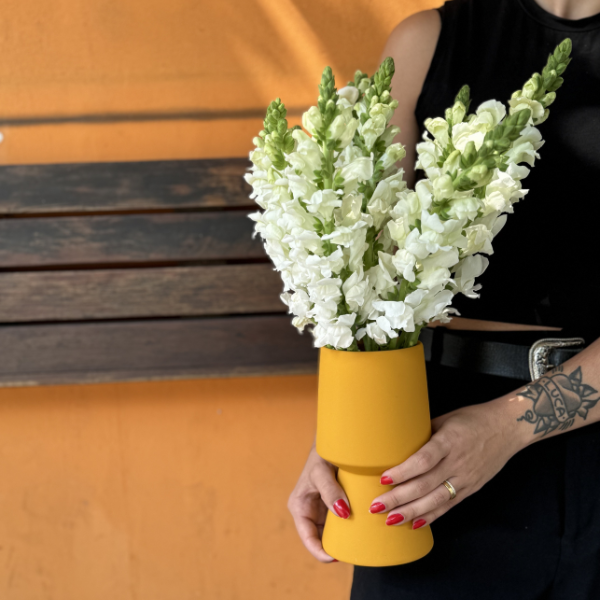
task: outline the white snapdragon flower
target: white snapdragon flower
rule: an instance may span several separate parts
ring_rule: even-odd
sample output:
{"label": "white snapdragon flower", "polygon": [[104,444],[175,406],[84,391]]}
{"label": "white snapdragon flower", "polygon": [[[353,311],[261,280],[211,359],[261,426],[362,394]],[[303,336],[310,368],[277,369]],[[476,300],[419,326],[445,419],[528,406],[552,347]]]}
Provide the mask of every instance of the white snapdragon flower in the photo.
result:
{"label": "white snapdragon flower", "polygon": [[323,124],[321,114],[317,106],[311,106],[302,116],[302,125],[310,134],[314,136],[317,131],[321,128]]}
{"label": "white snapdragon flower", "polygon": [[268,169],[272,167],[272,163],[270,159],[262,148],[258,148],[249,152],[249,157],[252,163],[261,170],[268,171]]}
{"label": "white snapdragon flower", "polygon": [[338,103],[339,108],[341,104],[342,113],[336,116],[329,128],[331,139],[338,140],[340,148],[344,148],[348,146],[352,140],[359,123],[358,119],[352,118],[352,107],[346,100],[342,99]]}
{"label": "white snapdragon flower", "polygon": [[445,199],[451,198],[455,192],[452,179],[450,175],[444,174],[434,180],[433,185],[433,192],[434,198],[438,201]]}
{"label": "white snapdragon flower", "polygon": [[360,340],[366,335],[367,335],[378,344],[383,345],[387,343],[388,341],[386,334],[377,323],[373,322],[369,322],[366,327],[358,330],[356,334],[356,339]]}
{"label": "white snapdragon flower", "polygon": [[380,296],[386,299],[388,292],[394,291],[397,285],[396,280],[396,270],[392,261],[393,257],[389,254],[378,251],[379,264],[371,268],[368,272],[374,276],[373,281],[375,289]]}
{"label": "white snapdragon flower", "polygon": [[445,286],[451,279],[451,274],[450,269],[456,265],[459,261],[459,254],[457,248],[451,248],[447,250],[440,250],[430,256],[421,262],[421,269],[417,275],[420,281],[419,288],[432,290],[441,286]]}
{"label": "white snapdragon flower", "polygon": [[318,189],[313,181],[302,175],[297,175],[294,173],[289,173],[287,177],[290,191],[295,200],[301,199],[303,200],[311,197]]}
{"label": "white snapdragon flower", "polygon": [[396,199],[396,194],[404,189],[406,186],[405,182],[401,180],[402,172],[384,180],[379,182],[372,196],[367,205],[367,209],[373,218],[373,225],[377,230],[381,229],[384,222],[388,216],[392,205]]}
{"label": "white snapdragon flower", "polygon": [[471,194],[463,196],[453,199],[447,211],[448,215],[452,218],[460,220],[465,219],[474,220],[477,216],[483,202],[474,196],[473,197],[472,192],[466,192]]}
{"label": "white snapdragon flower", "polygon": [[324,324],[329,323],[337,316],[338,305],[336,301],[330,300],[325,301],[319,300],[320,301],[315,301],[313,306],[309,312],[307,317],[314,319],[317,324]]}
{"label": "white snapdragon flower", "polygon": [[427,132],[424,132],[423,137],[424,141],[416,145],[417,157],[415,168],[424,170],[427,176],[432,181],[442,173],[438,165],[441,155],[437,146],[428,136]]}
{"label": "white snapdragon flower", "polygon": [[311,318],[305,317],[299,317],[297,316],[292,319],[292,325],[297,328],[300,333],[302,333],[305,327],[310,324],[313,324],[314,322]]}
{"label": "white snapdragon flower", "polygon": [[[384,314],[376,319],[377,324],[385,330],[387,329],[381,323],[388,323],[390,328],[396,330],[402,329],[408,332],[412,332],[415,330],[414,319],[414,311],[411,306],[402,301],[384,301],[380,300],[373,303],[374,308]],[[396,337],[395,335],[389,337]]]}
{"label": "white snapdragon flower", "polygon": [[544,142],[538,129],[534,127],[530,126],[523,129],[519,138],[513,142],[512,147],[507,151],[506,155],[512,163],[526,162],[533,167],[535,163],[535,159],[539,159],[541,155],[536,151],[542,146]]}
{"label": "white snapdragon flower", "polygon": [[380,137],[380,138],[385,144],[388,147],[393,144],[393,141],[400,131],[400,127],[393,125],[389,125],[384,132]]}
{"label": "white snapdragon flower", "polygon": [[313,254],[306,257],[305,264],[308,268],[318,269],[322,277],[327,279],[340,272],[345,267],[345,262],[342,249],[338,248],[337,250],[328,256],[320,256]]}
{"label": "white snapdragon flower", "polygon": [[392,257],[392,262],[398,274],[404,279],[410,282],[415,282],[415,275],[416,257],[406,249],[400,248]]}
{"label": "white snapdragon flower", "polygon": [[309,251],[318,254],[322,254],[322,244],[321,239],[315,231],[310,231],[301,227],[297,227],[286,233],[285,234],[282,241],[291,248],[297,248]]}
{"label": "white snapdragon flower", "polygon": [[480,104],[476,111],[476,117],[473,122],[476,127],[482,127],[486,132],[491,130],[503,120],[506,115],[506,108],[504,104],[495,100],[490,100]]}
{"label": "white snapdragon flower", "polygon": [[332,233],[323,235],[321,239],[330,241],[335,244],[349,248],[356,243],[360,244],[360,240],[363,234],[360,230],[364,230],[365,240],[366,238],[366,228],[368,228],[372,222],[369,218],[369,216],[363,213],[359,221],[350,226],[341,226],[335,227]]}
{"label": "white snapdragon flower", "polygon": [[435,118],[430,118],[425,120],[425,127],[434,137],[442,149],[445,149],[449,142],[449,125],[447,121],[440,117]]}
{"label": "white snapdragon flower", "polygon": [[452,138],[454,147],[464,153],[467,143],[472,141],[478,151],[483,143],[486,133],[496,127],[506,115],[506,109],[503,104],[494,100],[490,100],[481,104],[477,109],[476,114],[471,117],[469,121],[455,124],[452,129]]}
{"label": "white snapdragon flower", "polygon": [[309,298],[307,293],[303,290],[298,290],[291,294],[287,292],[280,295],[280,299],[289,307],[289,312],[299,317],[306,317],[312,307],[312,303]]}
{"label": "white snapdragon flower", "polygon": [[343,283],[342,288],[346,302],[351,311],[356,312],[364,305],[366,293],[369,283],[365,277],[362,267],[358,270],[353,272],[347,280]]}
{"label": "white snapdragon flower", "polygon": [[[292,138],[297,141],[295,150],[286,156],[287,161],[289,162],[294,173],[300,170],[302,175],[311,183],[314,176],[314,171],[321,168],[321,152],[317,143],[301,129],[297,129],[292,132]],[[289,173],[287,175],[289,179]]]}
{"label": "white snapdragon flower", "polygon": [[330,221],[332,218],[334,209],[342,206],[342,200],[339,193],[330,189],[318,190],[312,194],[310,198],[306,203],[308,212],[319,215],[321,217],[326,221]]}
{"label": "white snapdragon flower", "polygon": [[351,162],[343,166],[340,170],[340,175],[346,180],[356,180],[360,182],[369,180],[373,174],[373,161],[372,157],[364,157],[360,157],[355,159]]}
{"label": "white snapdragon flower", "polygon": [[302,228],[310,231],[314,231],[314,223],[313,219],[301,205],[297,200],[289,200],[282,204],[282,209],[277,220],[277,225],[286,231],[291,231],[295,228]]}
{"label": "white snapdragon flower", "polygon": [[368,321],[376,319],[380,314],[373,306],[373,303],[380,299],[378,294],[373,284],[373,278],[374,274],[369,271],[365,274],[365,278],[368,283],[366,289],[363,303],[358,312],[359,316],[359,322],[364,323]]}
{"label": "white snapdragon flower", "polygon": [[496,168],[493,178],[486,187],[486,195],[483,201],[484,206],[483,211],[483,216],[495,211],[513,213],[512,205],[520,200],[527,194],[528,190],[523,190],[520,181],[512,177],[511,173],[515,173],[515,168],[520,168],[525,169],[526,173],[522,176],[526,176],[529,170],[525,167],[519,167],[511,163],[505,173]]}
{"label": "white snapdragon flower", "polygon": [[[389,145],[380,160],[384,172],[391,168],[395,166],[395,163],[401,160],[405,157],[406,153],[405,147],[400,143],[397,143]],[[403,173],[403,168],[398,170]]]}
{"label": "white snapdragon flower", "polygon": [[391,238],[399,248],[403,248],[405,243],[406,238],[410,231],[410,228],[407,217],[400,217],[394,220],[390,220],[386,225],[388,231]]}
{"label": "white snapdragon flower", "polygon": [[528,124],[531,125],[541,123],[544,117],[545,110],[541,103],[537,101],[515,92],[509,101],[510,111],[511,115],[523,109],[529,109],[531,113]]}
{"label": "white snapdragon flower", "polygon": [[343,196],[342,201],[342,206],[334,211],[335,221],[335,226],[341,226],[350,227],[361,219],[362,211],[362,196],[354,191]]}
{"label": "white snapdragon flower", "polygon": [[321,279],[307,286],[310,299],[314,302],[321,301],[335,301],[336,303],[340,301],[342,297],[341,289],[342,281],[339,277],[331,277]]}
{"label": "white snapdragon flower", "polygon": [[[385,126],[387,126],[387,124],[393,115],[394,110],[397,105],[390,105],[382,103],[376,103],[370,107],[369,112],[369,117],[374,118],[380,116],[380,115],[384,117],[385,121]],[[385,131],[385,127],[381,132]]]}
{"label": "white snapdragon flower", "polygon": [[456,287],[454,293],[461,293],[470,298],[478,298],[480,295],[476,293],[482,288],[480,284],[475,285],[475,279],[483,274],[489,263],[488,259],[484,256],[479,254],[463,258],[453,269],[455,275],[453,281]]}
{"label": "white snapdragon flower", "polygon": [[467,240],[467,247],[463,250],[462,255],[466,256],[480,252],[489,255],[493,254],[492,240],[493,238],[492,232],[483,224],[479,223],[470,226],[465,229],[465,233]]}
{"label": "white snapdragon flower", "polygon": [[370,118],[363,124],[359,126],[359,131],[364,139],[367,149],[371,150],[378,137],[383,134],[387,126],[387,122],[386,117],[382,114],[377,114]]}
{"label": "white snapdragon flower", "polygon": [[315,347],[321,347],[330,345],[336,348],[347,348],[353,343],[354,339],[352,331],[352,327],[356,318],[356,313],[339,316],[335,321],[328,323],[321,323],[317,324],[313,331],[315,338]]}
{"label": "white snapdragon flower", "polygon": [[360,93],[359,89],[354,86],[347,86],[338,90],[338,96],[348,101],[352,105],[356,104],[358,100]]}
{"label": "white snapdragon flower", "polygon": [[473,142],[478,151],[484,140],[486,131],[476,127],[476,125],[468,122],[462,122],[453,126],[452,131],[452,140],[455,147],[457,149],[462,153],[469,142]]}
{"label": "white snapdragon flower", "polygon": [[367,231],[367,227],[359,227],[354,230],[352,235],[351,242],[345,247],[344,254],[346,260],[349,268],[353,271],[355,271],[363,266],[363,257],[369,246],[366,241]]}
{"label": "white snapdragon flower", "polygon": [[379,316],[376,320],[376,325],[391,339],[398,337],[398,332],[394,331],[388,319],[384,316]]}
{"label": "white snapdragon flower", "polygon": [[414,320],[416,325],[423,325],[435,320],[438,320],[445,315],[447,307],[451,304],[454,295],[452,291],[444,289],[427,290],[417,290],[407,296],[405,302],[410,305],[414,305]]}

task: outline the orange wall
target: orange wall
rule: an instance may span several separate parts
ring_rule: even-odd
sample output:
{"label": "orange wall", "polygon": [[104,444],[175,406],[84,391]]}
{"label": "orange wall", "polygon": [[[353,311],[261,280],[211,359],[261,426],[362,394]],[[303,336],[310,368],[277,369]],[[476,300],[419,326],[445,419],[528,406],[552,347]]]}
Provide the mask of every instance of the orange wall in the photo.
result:
{"label": "orange wall", "polygon": [[[314,435],[316,377],[260,378],[0,389],[0,599],[12,600],[58,599],[63,600],[342,600],[348,598],[352,569],[344,564],[320,565],[303,550],[285,506]],[[0,30],[0,127],[6,139],[0,146],[0,164],[221,157],[247,155],[268,101],[279,95],[295,112],[315,102],[321,69],[330,63],[343,85],[356,68],[372,72],[390,29],[410,13],[442,3],[434,0],[103,0],[4,0]]]}
{"label": "orange wall", "polygon": [[0,597],[4,600],[177,600],[184,599],[219,600],[341,600],[348,597],[351,572],[346,564],[318,564],[303,550],[284,506],[314,436],[316,378],[311,376],[210,380],[0,389]]}
{"label": "orange wall", "polygon": [[[251,138],[259,131],[266,104],[279,95],[295,112],[316,103],[318,82],[324,65],[331,65],[341,84],[345,84],[357,68],[372,73],[392,26],[414,11],[442,4],[437,0],[55,0],[3,0],[0,31],[0,116],[4,121],[24,118],[89,117],[109,119],[101,124],[1,126],[6,138],[0,146],[0,162],[22,163],[245,156],[251,146]],[[151,113],[156,121],[109,121],[133,115],[138,118]],[[166,120],[159,115],[181,116],[196,112],[196,119]],[[217,111],[230,117],[206,120]]]}

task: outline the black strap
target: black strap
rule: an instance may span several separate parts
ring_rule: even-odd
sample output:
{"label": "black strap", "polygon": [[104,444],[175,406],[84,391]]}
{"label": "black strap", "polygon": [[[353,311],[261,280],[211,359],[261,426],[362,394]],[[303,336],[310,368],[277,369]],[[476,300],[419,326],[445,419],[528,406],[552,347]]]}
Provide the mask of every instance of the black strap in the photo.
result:
{"label": "black strap", "polygon": [[[530,346],[513,344],[470,337],[442,327],[430,328],[425,327],[421,332],[420,339],[424,346],[426,360],[432,363],[469,370],[475,372],[505,377],[527,381],[531,380],[528,363]],[[584,347],[554,349],[550,354],[549,363],[556,366],[575,356]]]}

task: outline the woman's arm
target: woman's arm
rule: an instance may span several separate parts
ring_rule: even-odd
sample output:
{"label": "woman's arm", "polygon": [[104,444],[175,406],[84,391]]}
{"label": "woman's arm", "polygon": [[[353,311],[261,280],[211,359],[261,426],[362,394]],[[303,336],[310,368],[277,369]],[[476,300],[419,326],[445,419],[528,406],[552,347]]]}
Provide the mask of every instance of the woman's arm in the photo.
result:
{"label": "woman's arm", "polygon": [[427,10],[410,16],[396,27],[391,34],[383,50],[381,61],[390,55],[395,61],[395,73],[391,85],[392,96],[400,102],[390,122],[402,129],[395,140],[405,145],[406,155],[401,164],[405,172],[405,179],[409,188],[414,188],[415,179],[416,145],[420,140],[418,124],[415,115],[415,109],[423,84],[431,63],[441,28],[441,20],[437,10]]}
{"label": "woman's arm", "polygon": [[[600,406],[596,407],[600,396],[600,338],[571,359],[525,387],[486,403],[465,407],[432,420],[433,435],[429,442],[403,463],[384,472],[385,483],[396,484],[394,488],[374,499],[371,512],[389,512],[397,517],[387,519],[390,525],[413,520],[413,528],[429,524],[487,483],[506,463],[517,452],[535,442],[600,420]],[[449,492],[442,482],[449,479],[457,492],[457,497],[451,501]]]}

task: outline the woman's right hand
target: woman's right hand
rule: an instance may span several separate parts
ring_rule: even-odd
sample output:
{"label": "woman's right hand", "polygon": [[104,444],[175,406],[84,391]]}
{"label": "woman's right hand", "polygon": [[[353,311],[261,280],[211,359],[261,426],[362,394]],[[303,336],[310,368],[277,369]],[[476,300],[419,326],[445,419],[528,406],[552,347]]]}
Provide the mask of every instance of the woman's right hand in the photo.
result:
{"label": "woman's right hand", "polygon": [[343,490],[336,480],[336,471],[334,466],[320,457],[317,453],[314,443],[306,463],[297,483],[288,500],[288,508],[293,517],[300,538],[307,549],[315,558],[322,562],[329,563],[335,560],[324,551],[321,540],[326,516],[329,509],[338,518],[348,518],[350,514],[349,502]]}

